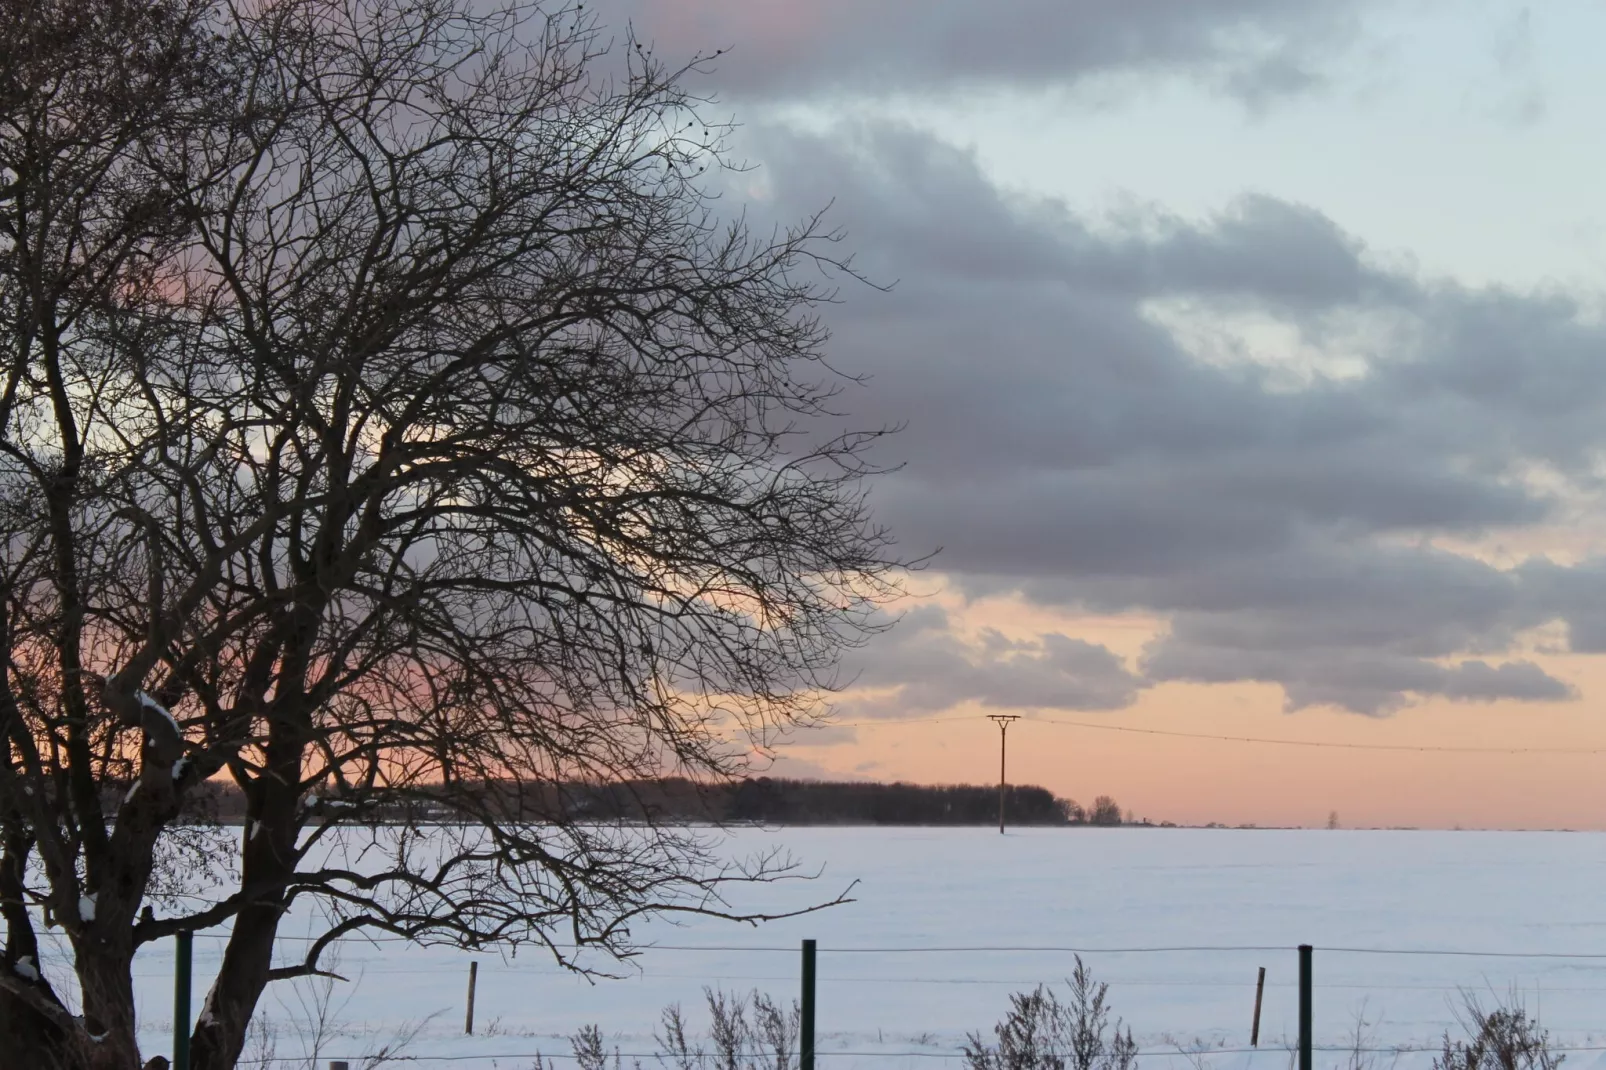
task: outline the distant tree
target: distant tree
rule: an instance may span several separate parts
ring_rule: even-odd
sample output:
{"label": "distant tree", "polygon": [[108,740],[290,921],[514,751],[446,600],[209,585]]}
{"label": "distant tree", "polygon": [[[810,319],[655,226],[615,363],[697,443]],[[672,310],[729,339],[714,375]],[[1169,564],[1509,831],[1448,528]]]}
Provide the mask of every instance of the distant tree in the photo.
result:
{"label": "distant tree", "polygon": [[1339,816],[1336,810],[1330,812],[1326,826],[1328,830],[1336,830],[1340,828]]}
{"label": "distant tree", "polygon": [[1123,822],[1122,811],[1118,803],[1111,796],[1101,795],[1095,799],[1092,810],[1088,815],[1088,823],[1092,825],[1109,827],[1120,826]]}
{"label": "distant tree", "polygon": [[1069,799],[1061,799],[1058,804],[1067,824],[1087,824],[1088,816],[1086,810],[1076,801]]}

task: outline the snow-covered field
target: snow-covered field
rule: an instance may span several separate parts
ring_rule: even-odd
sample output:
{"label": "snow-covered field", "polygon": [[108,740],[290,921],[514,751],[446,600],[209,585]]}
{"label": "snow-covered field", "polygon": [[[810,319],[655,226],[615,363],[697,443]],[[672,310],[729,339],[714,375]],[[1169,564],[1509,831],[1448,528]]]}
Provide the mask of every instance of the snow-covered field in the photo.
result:
{"label": "snow-covered field", "polygon": [[[476,1036],[461,1035],[469,955],[351,941],[341,955],[341,970],[355,980],[335,993],[342,1033],[324,1047],[322,1058],[357,1056],[436,1011],[410,1050],[430,1066],[529,1067],[533,1053],[566,1056],[568,1033],[594,1021],[624,1056],[650,1053],[661,1007],[679,1001],[701,1025],[704,985],[792,998],[798,990],[799,939],[813,937],[819,944],[818,1024],[823,1070],[851,1067],[945,1067],[968,1030],[990,1031],[1014,991],[1066,977],[1071,954],[1042,948],[1080,948],[1150,1058],[1201,1045],[1225,1051],[1208,1058],[1214,1069],[1284,1070],[1296,1026],[1296,944],[1315,944],[1315,1036],[1320,1047],[1345,1047],[1362,1015],[1375,1048],[1430,1045],[1455,1022],[1459,988],[1500,995],[1516,990],[1563,1047],[1606,1047],[1606,835],[1558,833],[1040,829],[999,834],[987,829],[818,828],[743,831],[733,850],[780,844],[825,873],[817,883],[767,889],[769,904],[784,906],[829,896],[856,879],[853,904],[755,929],[712,921],[653,926],[648,938],[661,945],[627,966],[628,978],[588,983],[528,953],[507,961],[480,955]],[[138,967],[147,1053],[167,1050],[171,1001],[171,946],[142,952]],[[288,989],[267,1006],[281,1058],[299,1056],[301,1003]],[[1268,969],[1260,1054],[1245,1055],[1258,966]],[[222,941],[203,934],[196,939],[196,1006],[210,980]],[[1568,1068],[1606,1067],[1606,1051],[1574,1050]],[[1503,956],[1363,953],[1335,948],[1507,953]],[[1323,1051],[1318,1066],[1347,1066],[1347,1052]],[[1401,1067],[1427,1067],[1428,1054],[1400,1057]],[[1220,948],[1216,950],[1114,951],[1133,948]],[[1373,1064],[1387,1070],[1397,1059],[1382,1053]]]}

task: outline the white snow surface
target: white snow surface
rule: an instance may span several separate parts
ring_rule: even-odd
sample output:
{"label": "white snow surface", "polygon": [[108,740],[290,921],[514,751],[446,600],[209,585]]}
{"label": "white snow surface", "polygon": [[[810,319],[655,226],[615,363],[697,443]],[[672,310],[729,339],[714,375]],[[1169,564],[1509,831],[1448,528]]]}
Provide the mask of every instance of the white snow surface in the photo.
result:
{"label": "white snow surface", "polygon": [[136,689],[134,693],[135,698],[142,706],[151,710],[167,720],[176,734],[182,741],[183,733],[178,723],[169,710],[148,693],[140,689]]}
{"label": "white snow surface", "polygon": [[[570,1068],[568,1035],[587,1022],[600,1024],[610,1046],[655,1068],[653,1034],[663,1007],[676,1002],[704,1029],[703,986],[793,999],[798,989],[800,939],[819,941],[818,1026],[821,1069],[958,1067],[957,1047],[969,1031],[990,1032],[1014,993],[1044,981],[1061,990],[1073,964],[1071,952],[1034,949],[1078,947],[1145,1053],[1139,1065],[1186,1070],[1178,1048],[1207,1047],[1210,1070],[1286,1070],[1297,1025],[1297,944],[1315,944],[1315,1031],[1318,1048],[1346,1048],[1359,1013],[1369,1022],[1370,1046],[1429,1048],[1456,1025],[1462,989],[1491,1000],[1517,993],[1563,1047],[1606,1048],[1606,835],[1555,833],[1103,829],[1038,829],[792,828],[742,830],[726,846],[736,855],[780,844],[820,879],[743,891],[739,905],[776,911],[831,897],[855,881],[850,904],[753,928],[704,918],[640,926],[638,939],[661,946],[620,967],[625,978],[587,983],[530,948],[511,958],[480,954],[475,1037],[462,1036],[468,953],[347,939],[336,968],[353,983],[335,986],[343,1032],[320,1057],[362,1056],[408,1024],[437,1012],[410,1050],[433,1066],[529,1067],[537,1051]],[[143,949],[136,964],[145,1054],[165,1052],[170,1034],[172,942]],[[299,1056],[296,994],[283,983],[264,1002],[281,1057]],[[223,947],[223,930],[209,930],[195,939],[195,1003],[209,986]],[[1256,971],[1267,967],[1260,1052],[1247,1052]],[[1373,1055],[1375,1070],[1428,1070],[1430,1052]],[[300,906],[280,931],[291,938],[318,934],[309,906]],[[1606,1070],[1606,1050],[1574,1050],[1566,1070]],[[1317,1051],[1319,1068],[1347,1066],[1348,1050]],[[1336,948],[1426,952],[1499,952],[1505,955],[1377,954]],[[60,948],[46,960],[55,977],[65,967]],[[286,962],[301,945],[291,939],[280,948]]]}
{"label": "white snow surface", "polygon": [[96,915],[96,897],[98,893],[82,895],[79,902],[79,911],[81,919],[86,923],[94,922]]}

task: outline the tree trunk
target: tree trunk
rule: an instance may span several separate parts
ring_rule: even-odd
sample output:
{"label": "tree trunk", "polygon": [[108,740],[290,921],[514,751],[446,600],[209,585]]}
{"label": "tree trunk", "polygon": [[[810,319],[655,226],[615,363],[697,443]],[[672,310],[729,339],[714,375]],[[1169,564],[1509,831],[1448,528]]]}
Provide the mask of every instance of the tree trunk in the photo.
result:
{"label": "tree trunk", "polygon": [[275,903],[249,906],[238,915],[217,977],[203,1004],[201,1013],[194,1029],[190,1057],[191,1070],[233,1070],[244,1044],[246,1030],[260,995],[266,986],[278,920],[282,914],[282,906]]}
{"label": "tree trunk", "polygon": [[[94,1070],[83,1048],[81,1031],[69,1028],[38,1010],[25,999],[0,989],[0,1050],[4,1065],[32,1070]],[[137,1064],[128,1064],[130,1070]]]}
{"label": "tree trunk", "polygon": [[[270,975],[277,928],[287,906],[287,898],[279,892],[242,907],[236,916],[217,977],[204,1002],[191,1043],[191,1070],[232,1070],[243,1048],[246,1030]],[[241,871],[243,887],[282,887],[295,869],[293,843],[298,790],[294,787],[303,752],[297,742],[285,742],[282,737],[268,746],[269,766],[280,774],[257,787],[258,792],[247,809]],[[282,720],[276,731],[284,732]]]}
{"label": "tree trunk", "polygon": [[87,1065],[93,1070],[133,1070],[141,1065],[137,1039],[136,1011],[132,989],[131,954],[120,950],[99,948],[87,952],[79,950],[78,973],[83,999]]}

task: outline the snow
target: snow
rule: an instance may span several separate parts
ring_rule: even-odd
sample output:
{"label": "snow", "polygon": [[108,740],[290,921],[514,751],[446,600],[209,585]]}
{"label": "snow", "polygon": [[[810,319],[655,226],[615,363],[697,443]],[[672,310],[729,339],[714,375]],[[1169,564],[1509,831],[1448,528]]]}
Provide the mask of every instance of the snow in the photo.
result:
{"label": "snow", "polygon": [[327,811],[355,810],[359,805],[353,801],[314,795],[303,796],[298,805],[298,809],[303,813],[315,809]]}
{"label": "snow", "polygon": [[81,896],[79,903],[79,913],[82,920],[86,923],[94,922],[96,915],[96,902],[97,892]]}
{"label": "snow", "polygon": [[16,974],[30,981],[37,981],[40,977],[40,973],[34,962],[33,955],[22,955],[17,960],[13,968]]}
{"label": "snow", "polygon": [[205,1001],[196,1023],[197,1026],[205,1026],[213,1024],[215,1020],[214,1007],[214,1001],[210,994],[209,994]]}
{"label": "snow", "polygon": [[142,707],[151,710],[167,720],[174,730],[175,735],[182,739],[183,734],[176,720],[169,711],[145,691],[136,688],[134,695],[135,699]]}
{"label": "snow", "polygon": [[171,778],[175,781],[181,780],[189,765],[190,759],[186,756],[178,759],[173,765],[171,771]]}
{"label": "snow", "polygon": [[[819,945],[819,1040],[823,1070],[957,1070],[956,1047],[971,1030],[989,1034],[1013,991],[1062,982],[1075,963],[1067,948],[1078,947],[1144,1050],[1143,1067],[1191,1070],[1178,1048],[1207,1047],[1206,1070],[1285,1070],[1297,1019],[1297,944],[1313,943],[1317,1047],[1344,1048],[1359,1013],[1371,1024],[1372,1046],[1433,1046],[1456,1022],[1463,988],[1491,998],[1516,992],[1563,1046],[1606,1047],[1598,1006],[1606,988],[1606,958],[1534,958],[1532,952],[1606,955],[1606,835],[1557,833],[1044,829],[1034,830],[841,828],[742,831],[726,850],[742,854],[782,845],[820,879],[739,890],[735,905],[768,910],[802,907],[852,887],[850,904],[752,928],[700,918],[640,925],[637,937],[661,945],[621,968],[625,978],[587,983],[530,947],[509,958],[347,939],[333,968],[354,981],[334,991],[344,1032],[322,1057],[357,1056],[436,1011],[411,1051],[524,1069],[538,1050],[569,1070],[567,1034],[594,1021],[620,1053],[649,1055],[661,1008],[676,1002],[704,1029],[703,986],[793,998],[798,988],[799,940],[814,937]],[[136,965],[147,1051],[166,1051],[172,979],[171,940],[143,948]],[[296,1054],[297,990],[282,983],[264,1004],[283,1056]],[[205,992],[223,950],[223,931],[214,928],[195,939],[195,991]],[[309,906],[300,903],[282,927],[281,961],[288,961],[318,929]],[[1256,969],[1267,967],[1261,1052],[1246,1054]],[[461,1035],[469,959],[479,961],[476,1037]],[[1431,1054],[1379,1055],[1375,1070],[1429,1070]],[[1565,1070],[1606,1070],[1606,1051],[1570,1052]],[[1341,952],[1332,948],[1509,953],[1511,957]],[[1317,1053],[1321,1068],[1348,1064],[1348,1049]]]}

